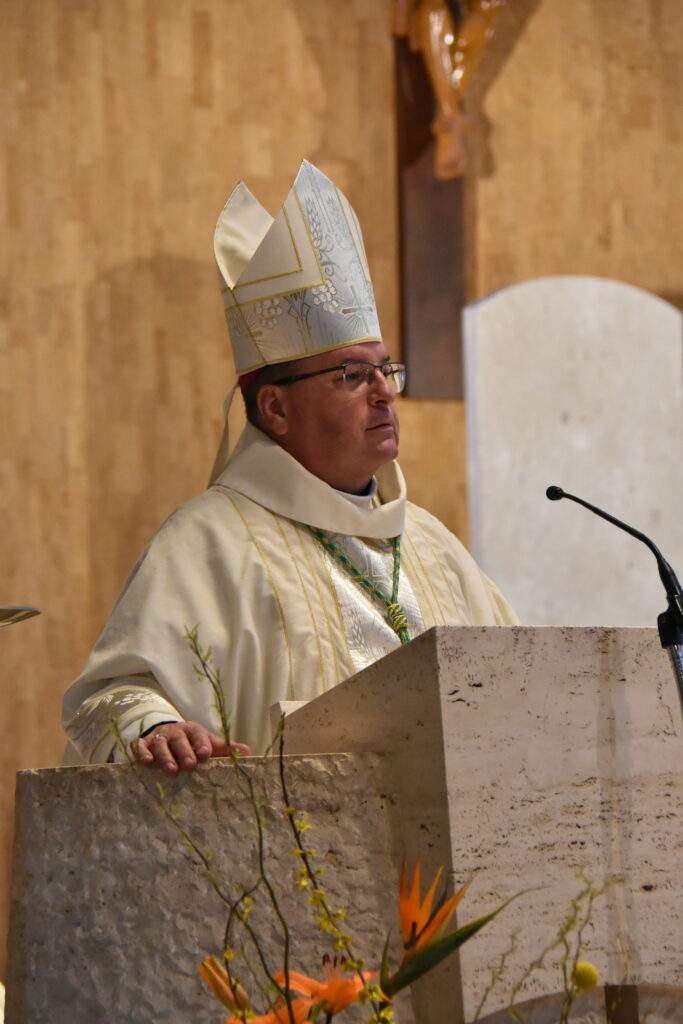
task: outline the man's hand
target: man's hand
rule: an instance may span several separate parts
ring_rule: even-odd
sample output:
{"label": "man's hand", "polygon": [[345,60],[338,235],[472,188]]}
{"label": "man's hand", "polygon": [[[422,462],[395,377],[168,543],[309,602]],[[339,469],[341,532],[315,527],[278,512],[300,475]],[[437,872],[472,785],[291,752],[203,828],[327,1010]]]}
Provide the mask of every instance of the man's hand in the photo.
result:
{"label": "man's hand", "polygon": [[[181,770],[192,771],[199,762],[215,757],[227,756],[229,752],[226,741],[197,722],[186,721],[175,723],[162,723],[132,744],[132,750],[135,757],[142,765],[149,766],[156,764],[167,775],[174,776]],[[234,752],[248,757],[252,752],[246,744],[234,742],[230,744]]]}

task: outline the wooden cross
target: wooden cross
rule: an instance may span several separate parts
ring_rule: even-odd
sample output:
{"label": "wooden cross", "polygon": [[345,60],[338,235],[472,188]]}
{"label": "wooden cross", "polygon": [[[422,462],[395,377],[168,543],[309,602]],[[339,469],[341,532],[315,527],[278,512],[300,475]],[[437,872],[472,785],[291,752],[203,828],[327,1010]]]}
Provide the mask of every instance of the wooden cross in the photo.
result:
{"label": "wooden cross", "polygon": [[472,0],[468,3],[443,0],[395,0],[395,50],[398,156],[400,309],[403,358],[408,368],[406,395],[411,398],[462,398],[462,370],[460,314],[465,301],[465,221],[464,180],[465,164],[463,96],[494,29],[495,21],[506,0]]}

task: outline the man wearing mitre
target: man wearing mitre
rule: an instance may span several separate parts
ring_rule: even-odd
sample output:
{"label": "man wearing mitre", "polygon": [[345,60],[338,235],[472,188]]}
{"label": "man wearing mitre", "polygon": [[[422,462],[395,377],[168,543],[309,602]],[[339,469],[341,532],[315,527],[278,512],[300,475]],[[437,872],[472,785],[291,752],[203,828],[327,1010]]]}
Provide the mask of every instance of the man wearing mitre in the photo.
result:
{"label": "man wearing mitre", "polygon": [[119,758],[110,722],[116,717],[121,735],[143,763],[158,763],[169,775],[225,750],[218,738],[219,724],[210,687],[196,677],[184,630],[198,624],[200,644],[211,649],[230,711],[232,737],[259,754],[268,745],[268,708],[280,700],[311,700],[434,625],[507,625],[516,622],[513,611],[456,538],[432,515],[407,501],[405,483],[397,462],[399,429],[395,400],[405,381],[405,367],[391,360],[382,341],[359,222],[346,198],[325,175],[305,160],[281,209],[273,220],[242,182],[232,192],[217,222],[214,244],[228,326],[249,421],[230,458],[224,436],[208,489],[177,510],[161,527],[134,568],[83,671],[64,698],[64,724],[71,743],[67,763],[100,762]]}

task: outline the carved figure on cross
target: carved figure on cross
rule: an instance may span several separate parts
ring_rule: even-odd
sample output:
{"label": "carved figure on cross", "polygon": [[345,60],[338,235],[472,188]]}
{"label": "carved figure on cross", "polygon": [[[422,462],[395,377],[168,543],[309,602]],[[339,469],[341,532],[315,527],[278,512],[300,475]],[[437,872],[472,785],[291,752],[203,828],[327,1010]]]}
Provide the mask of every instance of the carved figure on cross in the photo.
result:
{"label": "carved figure on cross", "polygon": [[466,118],[462,108],[462,101],[473,74],[493,33],[497,17],[505,4],[504,0],[401,0],[395,0],[395,35],[407,37],[410,49],[423,55],[437,104],[437,111],[431,127],[435,138],[435,176],[443,181],[463,175],[466,167],[466,153],[464,141]]}

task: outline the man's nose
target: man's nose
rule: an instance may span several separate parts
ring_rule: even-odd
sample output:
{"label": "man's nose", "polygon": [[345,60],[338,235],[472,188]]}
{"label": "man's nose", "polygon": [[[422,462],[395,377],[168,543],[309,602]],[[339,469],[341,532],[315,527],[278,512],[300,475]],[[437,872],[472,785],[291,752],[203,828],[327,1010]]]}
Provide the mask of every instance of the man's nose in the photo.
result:
{"label": "man's nose", "polygon": [[393,377],[385,375],[379,367],[375,367],[372,381],[370,383],[370,396],[373,401],[392,402],[396,399],[396,390],[393,381]]}

